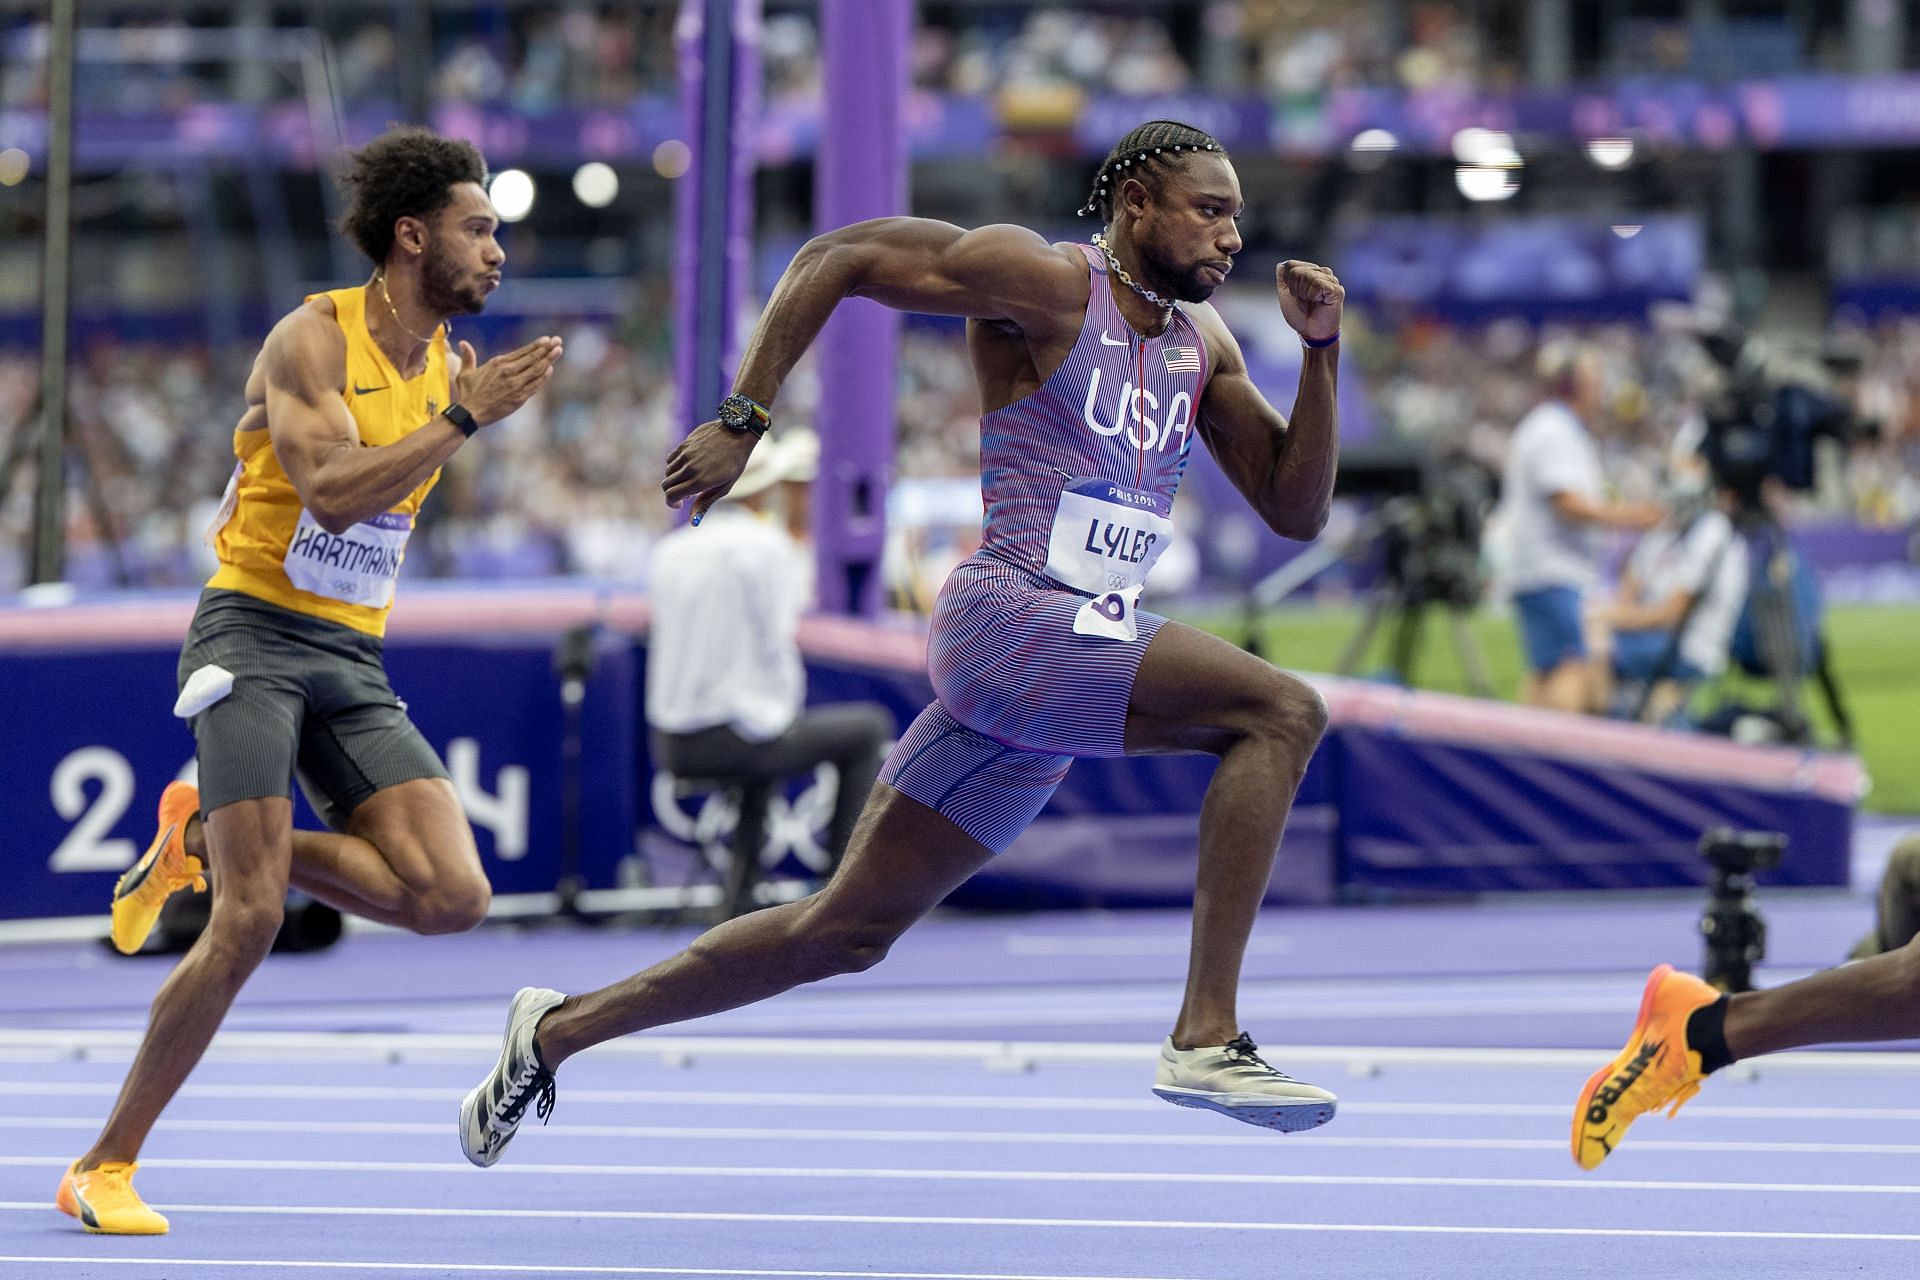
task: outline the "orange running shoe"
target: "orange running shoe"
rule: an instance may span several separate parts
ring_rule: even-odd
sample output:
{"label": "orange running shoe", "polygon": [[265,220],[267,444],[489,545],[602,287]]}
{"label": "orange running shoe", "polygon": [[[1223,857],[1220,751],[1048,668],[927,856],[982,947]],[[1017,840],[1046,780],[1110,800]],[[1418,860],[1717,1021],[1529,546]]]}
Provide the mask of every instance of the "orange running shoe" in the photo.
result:
{"label": "orange running shoe", "polygon": [[84,1173],[78,1171],[76,1160],[61,1178],[56,1197],[56,1207],[68,1215],[79,1219],[88,1232],[107,1234],[150,1235],[166,1234],[169,1229],[169,1220],[145,1205],[130,1183],[138,1167],[137,1162],[105,1162]]}
{"label": "orange running shoe", "polygon": [[1698,978],[1662,964],[1653,970],[1647,982],[1633,1034],[1618,1057],[1590,1077],[1580,1095],[1573,1118],[1571,1137],[1572,1156],[1583,1169],[1592,1170],[1614,1151],[1635,1119],[1644,1113],[1669,1107],[1670,1118],[1698,1092],[1704,1077],[1700,1054],[1687,1046],[1686,1029],[1692,1012],[1717,1000],[1721,993]]}
{"label": "orange running shoe", "polygon": [[187,824],[200,808],[197,787],[177,780],[165,788],[158,809],[159,831],[145,854],[121,876],[113,893],[111,937],[117,949],[126,955],[137,952],[149,936],[165,902],[176,891],[190,886],[198,893],[207,888],[202,860],[186,854],[184,840]]}

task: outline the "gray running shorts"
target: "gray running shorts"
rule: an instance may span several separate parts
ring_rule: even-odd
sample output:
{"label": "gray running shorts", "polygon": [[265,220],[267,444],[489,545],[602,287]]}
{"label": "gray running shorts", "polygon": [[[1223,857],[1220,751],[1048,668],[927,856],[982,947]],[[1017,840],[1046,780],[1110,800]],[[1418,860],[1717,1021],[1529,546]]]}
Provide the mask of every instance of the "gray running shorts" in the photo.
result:
{"label": "gray running shorts", "polygon": [[214,663],[234,674],[233,691],[191,719],[197,743],[202,813],[242,800],[290,795],[296,775],[312,807],[331,828],[342,830],[354,809],[377,791],[413,779],[448,776],[444,764],[409,718],[387,680],[381,640],[342,625],[291,611],[239,592],[209,589],[203,592],[181,654],[177,679],[181,686],[201,667]]}

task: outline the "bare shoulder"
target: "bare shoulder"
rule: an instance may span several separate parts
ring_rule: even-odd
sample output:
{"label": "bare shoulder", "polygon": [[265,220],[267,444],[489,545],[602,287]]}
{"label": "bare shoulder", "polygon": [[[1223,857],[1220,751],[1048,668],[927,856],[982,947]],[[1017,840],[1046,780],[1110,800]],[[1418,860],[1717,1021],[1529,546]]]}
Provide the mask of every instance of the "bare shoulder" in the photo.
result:
{"label": "bare shoulder", "polygon": [[321,296],[305,303],[282,318],[268,336],[262,352],[263,362],[272,380],[291,389],[329,388],[337,391],[345,386],[346,366],[346,344],[331,301]]}
{"label": "bare shoulder", "polygon": [[990,224],[965,232],[949,251],[956,258],[986,265],[1022,281],[1035,295],[1086,293],[1089,269],[1085,257],[1070,243],[1051,243],[1033,229],[1015,224]]}

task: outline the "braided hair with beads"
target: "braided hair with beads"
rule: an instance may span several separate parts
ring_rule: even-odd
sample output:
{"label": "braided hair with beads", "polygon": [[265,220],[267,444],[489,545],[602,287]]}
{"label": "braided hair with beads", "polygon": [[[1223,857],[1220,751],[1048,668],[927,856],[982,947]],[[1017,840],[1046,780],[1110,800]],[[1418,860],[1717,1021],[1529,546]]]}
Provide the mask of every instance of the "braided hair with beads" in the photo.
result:
{"label": "braided hair with beads", "polygon": [[1096,173],[1087,201],[1078,212],[1082,216],[1097,215],[1105,221],[1112,221],[1116,191],[1127,178],[1137,178],[1157,190],[1159,176],[1179,164],[1191,152],[1212,152],[1225,156],[1225,148],[1212,136],[1201,130],[1177,121],[1153,120],[1132,129],[1110,152]]}

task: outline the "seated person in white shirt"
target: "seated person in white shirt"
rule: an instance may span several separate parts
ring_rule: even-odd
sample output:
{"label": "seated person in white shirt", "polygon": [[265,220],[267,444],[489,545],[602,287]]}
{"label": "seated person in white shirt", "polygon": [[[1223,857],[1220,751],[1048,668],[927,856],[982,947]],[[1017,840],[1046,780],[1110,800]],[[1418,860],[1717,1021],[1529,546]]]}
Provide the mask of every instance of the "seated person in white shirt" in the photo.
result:
{"label": "seated person in white shirt", "polygon": [[1736,501],[1731,491],[1716,488],[1673,502],[1671,516],[1645,536],[1631,552],[1613,600],[1593,614],[1594,634],[1590,641],[1602,686],[1601,712],[1611,709],[1612,681],[1672,683],[1649,706],[1649,719],[1664,719],[1681,687],[1718,675],[1726,666],[1731,638],[1746,599],[1749,569],[1748,549],[1730,517]]}
{"label": "seated person in white shirt", "polygon": [[653,551],[651,571],[651,631],[646,672],[646,712],[657,766],[681,777],[775,779],[807,773],[824,761],[837,766],[838,784],[827,848],[836,867],[897,729],[889,711],[874,702],[804,708],[805,675],[796,638],[797,623],[812,597],[812,558],[788,533],[772,511],[775,490],[809,483],[817,464],[817,447],[769,438],[760,444],[726,499],[713,506],[698,527],[684,526],[662,538]]}

